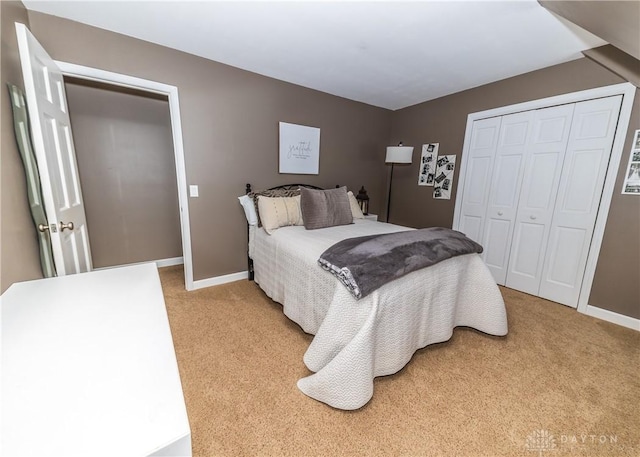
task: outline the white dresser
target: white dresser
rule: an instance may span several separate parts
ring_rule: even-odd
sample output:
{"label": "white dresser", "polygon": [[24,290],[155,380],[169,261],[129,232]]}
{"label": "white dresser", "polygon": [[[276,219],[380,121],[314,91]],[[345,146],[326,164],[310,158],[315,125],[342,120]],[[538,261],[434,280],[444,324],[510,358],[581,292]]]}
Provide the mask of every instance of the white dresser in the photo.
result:
{"label": "white dresser", "polygon": [[0,456],[191,456],[191,434],[164,300],[156,266],[151,263],[14,284],[0,297],[1,387]]}

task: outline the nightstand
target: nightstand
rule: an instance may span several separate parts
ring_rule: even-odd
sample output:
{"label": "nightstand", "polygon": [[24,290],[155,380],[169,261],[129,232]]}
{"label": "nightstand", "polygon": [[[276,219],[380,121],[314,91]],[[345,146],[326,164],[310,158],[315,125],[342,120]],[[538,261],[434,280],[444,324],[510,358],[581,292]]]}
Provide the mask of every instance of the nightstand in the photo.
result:
{"label": "nightstand", "polygon": [[378,215],[374,214],[369,214],[364,216],[364,218],[368,220],[377,221],[378,219]]}

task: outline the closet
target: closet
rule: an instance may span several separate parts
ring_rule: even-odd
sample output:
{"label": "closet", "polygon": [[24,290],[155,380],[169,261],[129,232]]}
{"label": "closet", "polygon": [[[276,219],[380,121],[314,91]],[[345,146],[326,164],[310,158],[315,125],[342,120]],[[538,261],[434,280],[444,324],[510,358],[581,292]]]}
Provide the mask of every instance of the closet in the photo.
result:
{"label": "closet", "polygon": [[554,106],[472,121],[457,229],[484,246],[483,258],[498,284],[574,307],[578,300],[619,116],[622,96],[618,95]]}

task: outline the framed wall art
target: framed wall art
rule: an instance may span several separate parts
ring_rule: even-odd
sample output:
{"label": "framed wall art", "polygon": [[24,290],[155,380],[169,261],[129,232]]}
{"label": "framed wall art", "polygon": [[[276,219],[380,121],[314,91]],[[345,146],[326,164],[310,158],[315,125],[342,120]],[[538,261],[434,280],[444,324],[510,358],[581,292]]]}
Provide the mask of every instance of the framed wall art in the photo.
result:
{"label": "framed wall art", "polygon": [[628,165],[622,192],[624,194],[629,194],[640,195],[640,130],[636,130],[630,153]]}
{"label": "framed wall art", "polygon": [[318,128],[281,122],[279,124],[279,173],[284,174],[319,174],[320,129]]}

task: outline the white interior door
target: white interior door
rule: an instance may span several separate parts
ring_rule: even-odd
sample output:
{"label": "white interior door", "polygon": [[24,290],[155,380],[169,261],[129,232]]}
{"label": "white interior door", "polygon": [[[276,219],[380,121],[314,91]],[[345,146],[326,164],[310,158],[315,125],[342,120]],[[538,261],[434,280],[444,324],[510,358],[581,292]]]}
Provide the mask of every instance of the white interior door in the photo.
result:
{"label": "white interior door", "polygon": [[586,263],[613,143],[622,100],[622,96],[615,96],[577,103],[575,109],[565,160],[560,181],[555,211],[552,220],[546,258],[544,263],[539,295],[544,298],[574,307],[577,305]]}
{"label": "white interior door", "polygon": [[39,168],[44,204],[48,222],[56,271],[59,276],[89,271],[92,267],[85,213],[76,162],[72,135],[62,74],[48,54],[23,24],[16,23],[16,29],[34,149]]}
{"label": "white interior door", "polygon": [[482,243],[484,223],[496,149],[500,127],[502,117],[495,117],[474,122],[472,130],[464,183],[464,190],[459,223],[457,229],[478,243]]}
{"label": "white interior door", "polygon": [[534,114],[533,110],[504,116],[502,120],[495,157],[494,172],[492,177],[484,228],[484,232],[482,244],[484,248],[483,259],[498,284],[504,285],[506,277],[515,220],[523,175],[525,156],[528,142],[531,135],[531,127]]}
{"label": "white interior door", "polygon": [[515,216],[514,236],[509,257],[508,272],[506,276],[506,286],[532,294],[537,295],[539,290],[543,263],[561,174],[573,116],[574,104],[569,104],[532,111],[533,121],[533,132],[527,145],[526,160],[524,164],[524,178]]}

